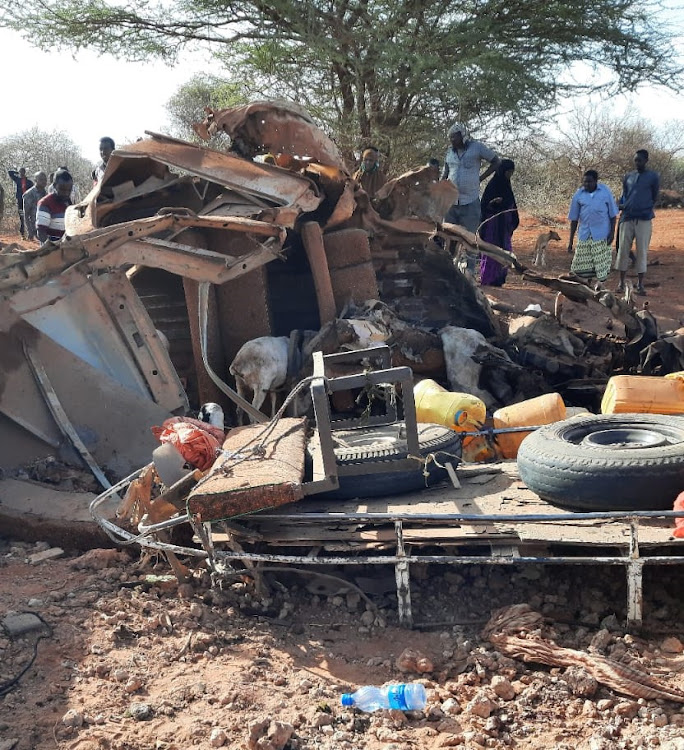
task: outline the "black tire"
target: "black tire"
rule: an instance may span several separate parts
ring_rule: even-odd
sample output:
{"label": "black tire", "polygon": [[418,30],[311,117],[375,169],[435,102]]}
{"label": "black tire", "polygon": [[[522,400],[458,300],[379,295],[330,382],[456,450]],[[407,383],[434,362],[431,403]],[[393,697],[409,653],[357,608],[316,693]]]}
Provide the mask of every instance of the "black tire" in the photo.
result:
{"label": "black tire", "polygon": [[[395,495],[420,489],[443,480],[447,474],[446,469],[439,467],[431,460],[427,467],[430,476],[424,477],[422,463],[415,461],[415,469],[398,471],[385,470],[339,477],[340,485],[338,489],[323,494],[327,497],[342,499]],[[342,465],[364,464],[371,468],[389,469],[392,463],[407,458],[407,452],[397,437],[397,425],[357,430],[333,431],[335,440],[346,442],[347,446],[336,444],[335,451],[337,462]],[[420,454],[422,458],[435,453],[438,461],[442,464],[453,456],[460,457],[462,445],[457,433],[439,425],[419,424],[418,431]]]}
{"label": "black tire", "polygon": [[567,420],[540,428],[524,439],[518,453],[518,466],[521,478],[528,488],[553,505],[573,510],[598,511],[661,510],[671,509],[675,498],[684,488],[684,418],[649,414],[618,414],[614,415],[595,415]]}

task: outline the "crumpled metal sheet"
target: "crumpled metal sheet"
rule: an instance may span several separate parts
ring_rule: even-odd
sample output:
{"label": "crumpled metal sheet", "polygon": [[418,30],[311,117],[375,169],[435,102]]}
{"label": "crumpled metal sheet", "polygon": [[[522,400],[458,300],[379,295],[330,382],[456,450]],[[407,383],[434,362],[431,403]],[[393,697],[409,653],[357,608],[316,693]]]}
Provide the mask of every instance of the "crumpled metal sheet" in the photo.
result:
{"label": "crumpled metal sheet", "polygon": [[310,158],[324,165],[333,166],[346,172],[344,161],[335,143],[316,125],[307,111],[297,105],[287,102],[257,101],[243,106],[217,110],[207,108],[207,119],[192,126],[196,133],[205,140],[220,131],[227,133],[233,141],[238,143],[252,155],[267,152],[275,154],[283,152],[293,156]]}
{"label": "crumpled metal sheet", "polygon": [[458,198],[458,189],[451,181],[439,179],[439,170],[435,167],[427,166],[411,170],[387,182],[375,195],[373,205],[381,217],[386,220],[392,220],[404,217],[414,217],[436,223],[441,223],[448,210]]}

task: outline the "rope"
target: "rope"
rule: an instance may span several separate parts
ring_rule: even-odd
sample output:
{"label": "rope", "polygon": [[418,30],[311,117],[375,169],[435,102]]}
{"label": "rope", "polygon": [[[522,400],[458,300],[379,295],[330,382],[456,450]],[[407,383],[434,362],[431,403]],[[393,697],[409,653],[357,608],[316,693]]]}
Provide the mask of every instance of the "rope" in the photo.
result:
{"label": "rope", "polygon": [[462,458],[459,456],[446,451],[439,450],[434,452],[429,453],[424,456],[416,456],[408,453],[407,458],[415,460],[422,464],[422,473],[427,482],[430,475],[428,467],[433,462],[437,468],[446,469],[445,464],[438,461],[437,456],[441,454],[455,460],[457,463],[462,462]]}

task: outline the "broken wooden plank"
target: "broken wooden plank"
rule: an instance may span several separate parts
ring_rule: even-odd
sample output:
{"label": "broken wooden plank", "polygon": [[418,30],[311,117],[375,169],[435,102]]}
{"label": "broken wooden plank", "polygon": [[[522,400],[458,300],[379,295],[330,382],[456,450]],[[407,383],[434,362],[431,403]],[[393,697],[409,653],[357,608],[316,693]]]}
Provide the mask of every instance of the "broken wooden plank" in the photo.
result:
{"label": "broken wooden plank", "polygon": [[191,514],[198,514],[203,521],[218,520],[297,501],[303,497],[302,485],[306,450],[306,418],[286,418],[275,423],[252,425],[231,430],[225,440],[222,452],[204,479],[193,489],[188,498],[188,509]]}

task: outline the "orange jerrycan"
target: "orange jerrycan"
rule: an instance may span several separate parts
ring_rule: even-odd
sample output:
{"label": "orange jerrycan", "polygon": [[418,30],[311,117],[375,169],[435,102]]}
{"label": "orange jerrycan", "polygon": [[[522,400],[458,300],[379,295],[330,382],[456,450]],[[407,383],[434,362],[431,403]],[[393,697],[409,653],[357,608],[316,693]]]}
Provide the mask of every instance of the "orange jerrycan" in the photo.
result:
{"label": "orange jerrycan", "polygon": [[[566,419],[566,407],[559,393],[550,393],[502,408],[493,413],[493,421],[495,429],[530,426],[549,424]],[[497,435],[497,441],[501,452],[504,458],[515,458],[521,443],[530,432],[518,432],[520,433],[501,434]]]}
{"label": "orange jerrycan", "polygon": [[435,381],[430,379],[426,379],[419,382],[414,388],[414,395],[416,410],[416,418],[419,423],[432,423],[442,425],[456,431],[470,431],[478,428],[484,423],[486,415],[486,408],[484,403],[478,398],[469,394],[447,391]]}
{"label": "orange jerrycan", "polygon": [[622,375],[610,377],[601,404],[601,410],[602,414],[627,413],[647,413],[677,415],[684,414],[684,381],[681,377],[682,373],[672,373],[671,376],[660,377],[654,376],[636,376]]}

